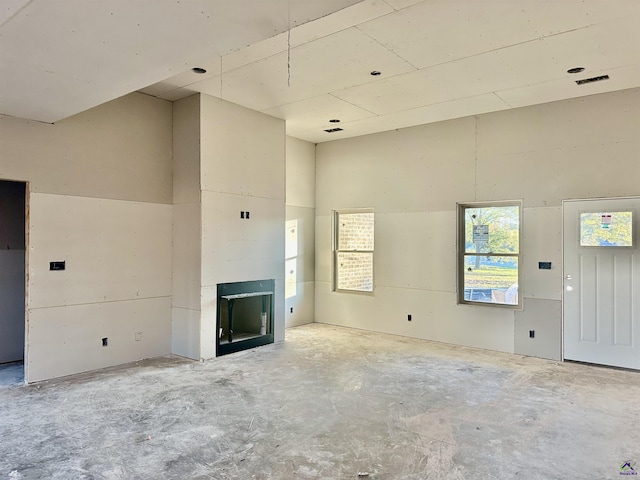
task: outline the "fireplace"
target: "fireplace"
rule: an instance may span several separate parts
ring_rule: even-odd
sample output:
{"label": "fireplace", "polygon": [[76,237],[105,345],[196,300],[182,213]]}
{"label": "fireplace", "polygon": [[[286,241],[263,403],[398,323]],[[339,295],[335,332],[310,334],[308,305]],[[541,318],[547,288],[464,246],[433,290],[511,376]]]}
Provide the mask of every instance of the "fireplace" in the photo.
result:
{"label": "fireplace", "polygon": [[274,342],[273,323],[274,309],[274,296],[275,280],[265,280],[217,284],[217,356],[223,355],[267,344]]}

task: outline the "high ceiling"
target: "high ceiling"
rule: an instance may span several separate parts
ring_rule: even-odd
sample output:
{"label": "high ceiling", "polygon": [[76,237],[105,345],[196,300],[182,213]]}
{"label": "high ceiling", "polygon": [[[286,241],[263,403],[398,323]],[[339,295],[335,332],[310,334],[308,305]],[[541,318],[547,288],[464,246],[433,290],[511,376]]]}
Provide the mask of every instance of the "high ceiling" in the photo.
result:
{"label": "high ceiling", "polygon": [[[640,0],[268,0],[2,0],[0,14],[0,113],[51,122],[136,90],[172,101],[200,92],[224,99],[287,120],[287,134],[316,143],[443,120],[640,86]],[[608,75],[606,80],[578,85],[575,80]],[[567,69],[583,66],[584,72],[570,74]],[[193,73],[191,67],[204,67],[206,74]],[[344,129],[330,134],[323,130],[337,127]]]}

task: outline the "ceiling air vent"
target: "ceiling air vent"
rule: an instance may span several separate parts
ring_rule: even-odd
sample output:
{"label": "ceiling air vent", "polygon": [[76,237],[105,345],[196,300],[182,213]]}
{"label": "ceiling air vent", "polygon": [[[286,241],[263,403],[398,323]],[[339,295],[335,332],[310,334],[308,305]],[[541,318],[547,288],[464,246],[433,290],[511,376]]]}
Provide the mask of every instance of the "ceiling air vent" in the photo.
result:
{"label": "ceiling air vent", "polygon": [[337,127],[335,128],[327,129],[323,130],[328,133],[332,133],[344,130],[341,128]]}
{"label": "ceiling air vent", "polygon": [[603,75],[601,76],[593,77],[576,81],[576,84],[581,85],[605,80],[609,79],[609,75]]}

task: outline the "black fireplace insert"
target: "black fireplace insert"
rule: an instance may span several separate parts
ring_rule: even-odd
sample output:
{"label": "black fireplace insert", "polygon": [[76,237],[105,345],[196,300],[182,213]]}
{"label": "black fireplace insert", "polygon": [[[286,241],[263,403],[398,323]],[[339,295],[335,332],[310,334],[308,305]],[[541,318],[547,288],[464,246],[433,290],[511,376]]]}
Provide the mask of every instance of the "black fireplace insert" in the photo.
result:
{"label": "black fireplace insert", "polygon": [[217,284],[217,356],[223,355],[267,344],[274,342],[273,325],[275,280],[265,280]]}

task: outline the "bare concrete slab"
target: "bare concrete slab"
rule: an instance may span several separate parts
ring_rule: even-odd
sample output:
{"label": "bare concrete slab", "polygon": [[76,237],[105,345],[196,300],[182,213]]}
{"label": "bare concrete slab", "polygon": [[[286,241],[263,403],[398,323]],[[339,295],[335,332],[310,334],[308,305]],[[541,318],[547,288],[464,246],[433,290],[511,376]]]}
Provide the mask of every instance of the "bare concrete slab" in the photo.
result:
{"label": "bare concrete slab", "polygon": [[640,373],[516,356],[316,324],[287,330],[287,341],[201,363],[171,357],[30,386],[0,388],[0,479],[357,479],[402,479],[513,479],[620,478],[622,463],[640,461]]}

